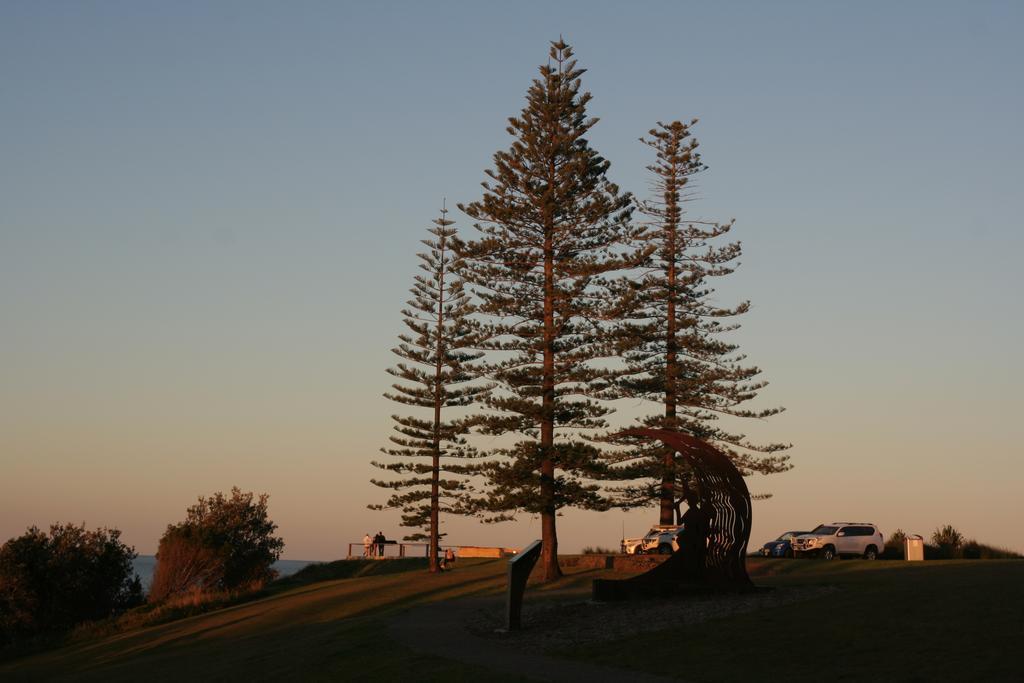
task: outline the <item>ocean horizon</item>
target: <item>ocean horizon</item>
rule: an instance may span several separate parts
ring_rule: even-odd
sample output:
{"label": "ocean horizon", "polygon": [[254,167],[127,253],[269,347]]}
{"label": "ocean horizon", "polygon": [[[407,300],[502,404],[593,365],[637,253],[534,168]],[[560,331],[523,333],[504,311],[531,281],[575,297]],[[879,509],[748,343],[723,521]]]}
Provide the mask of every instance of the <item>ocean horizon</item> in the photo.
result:
{"label": "ocean horizon", "polygon": [[[156,557],[151,555],[138,555],[133,562],[134,571],[140,578],[144,591],[148,593],[152,581],[156,563]],[[278,572],[279,577],[289,576],[312,564],[323,563],[319,561],[292,560],[279,560],[271,566]]]}

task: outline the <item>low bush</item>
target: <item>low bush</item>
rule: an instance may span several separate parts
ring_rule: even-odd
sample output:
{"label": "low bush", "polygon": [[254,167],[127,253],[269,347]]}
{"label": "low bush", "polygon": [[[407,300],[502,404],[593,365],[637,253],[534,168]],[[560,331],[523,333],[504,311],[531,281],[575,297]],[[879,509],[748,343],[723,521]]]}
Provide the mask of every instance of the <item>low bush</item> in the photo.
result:
{"label": "low bush", "polygon": [[953,559],[962,557],[962,548],[964,541],[964,537],[956,528],[948,524],[943,527],[936,529],[931,538],[931,545],[935,547],[939,558],[944,559]]}
{"label": "low bush", "polygon": [[889,537],[885,542],[884,548],[881,554],[882,559],[904,559],[904,545],[906,538],[905,532],[898,527]]}
{"label": "low bush", "polygon": [[983,544],[973,539],[965,542],[961,549],[963,559],[1020,559],[1023,555],[1009,549]]}
{"label": "low bush", "polygon": [[[1022,558],[1020,554],[1008,549],[983,544],[973,539],[967,540],[953,525],[946,525],[935,530],[930,541],[924,544],[924,556],[926,560],[951,559],[1011,559]],[[882,557],[886,559],[903,559],[906,534],[898,528],[886,541],[885,548]]]}
{"label": "low bush", "polygon": [[244,493],[234,487],[230,497],[218,492],[209,498],[200,497],[198,503],[188,509],[185,522],[169,525],[159,544],[153,581],[149,596],[150,602],[162,602],[174,597],[211,593],[228,593],[260,586],[275,577],[271,565],[279,559],[284,546],[283,540],[273,535],[278,526],[269,519],[266,493],[255,498],[253,493]]}
{"label": "low bush", "polygon": [[618,550],[614,550],[598,546],[590,547],[592,546],[583,547],[582,554],[586,555],[597,554],[604,555],[613,554],[617,554],[620,552]]}
{"label": "low bush", "polygon": [[33,526],[21,536],[7,541],[0,549],[0,647],[19,641],[65,632],[80,623],[110,617],[141,603],[143,599],[141,584],[133,569],[134,549],[120,542],[120,530],[101,528],[91,532],[82,525],[51,525],[48,534]]}

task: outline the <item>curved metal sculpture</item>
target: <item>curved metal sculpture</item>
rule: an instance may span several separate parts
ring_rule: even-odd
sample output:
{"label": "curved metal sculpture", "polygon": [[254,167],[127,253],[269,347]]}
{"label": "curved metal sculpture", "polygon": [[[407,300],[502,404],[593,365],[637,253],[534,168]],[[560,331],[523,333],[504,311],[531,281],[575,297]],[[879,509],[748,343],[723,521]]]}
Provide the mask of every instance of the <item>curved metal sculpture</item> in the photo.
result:
{"label": "curved metal sculpture", "polygon": [[680,550],[646,573],[627,580],[595,580],[593,588],[594,598],[600,600],[618,599],[639,595],[660,594],[686,589],[706,588],[732,590],[750,590],[753,585],[746,571],[745,558],[751,528],[752,514],[750,496],[743,477],[727,456],[702,440],[685,433],[654,429],[630,429],[619,435],[656,439],[675,450],[692,468],[696,481],[697,502],[691,505],[682,518],[684,528],[680,536]]}

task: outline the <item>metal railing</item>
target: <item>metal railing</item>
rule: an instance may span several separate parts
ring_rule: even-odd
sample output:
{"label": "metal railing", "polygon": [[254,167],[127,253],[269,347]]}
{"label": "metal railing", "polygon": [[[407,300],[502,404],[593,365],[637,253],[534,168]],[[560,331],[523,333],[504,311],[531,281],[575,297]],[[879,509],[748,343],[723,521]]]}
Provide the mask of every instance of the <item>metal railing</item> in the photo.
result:
{"label": "metal railing", "polygon": [[[429,543],[403,543],[395,541],[385,541],[384,545],[372,544],[367,549],[362,542],[348,544],[347,559],[392,559],[408,557],[428,557]],[[442,553],[450,548],[458,552],[459,546],[440,545]]]}

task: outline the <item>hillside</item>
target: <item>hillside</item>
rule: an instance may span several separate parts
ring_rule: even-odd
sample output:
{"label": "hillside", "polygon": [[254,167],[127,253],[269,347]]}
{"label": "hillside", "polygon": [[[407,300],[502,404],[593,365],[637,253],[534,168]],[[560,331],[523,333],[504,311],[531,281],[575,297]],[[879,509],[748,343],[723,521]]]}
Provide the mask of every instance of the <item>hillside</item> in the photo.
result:
{"label": "hillside", "polygon": [[[543,643],[566,667],[559,676],[572,678],[573,667],[627,666],[638,679],[641,671],[691,680],[737,680],[762,670],[767,663],[786,671],[787,680],[813,680],[822,674],[813,657],[795,656],[822,648],[869,654],[874,666],[842,673],[852,681],[884,674],[902,680],[918,673],[929,679],[1006,678],[1013,663],[1002,656],[1024,637],[1024,561],[906,563],[849,561],[831,562],[751,560],[750,568],[759,584],[774,587],[761,606],[729,597],[712,601],[680,600],[670,604],[592,605],[586,600],[590,580],[608,571],[579,570],[553,585],[528,591],[530,632],[511,638],[494,638],[489,623],[499,624],[505,567],[503,561],[464,561],[452,572],[433,577],[420,570],[302,583],[302,577],[281,585],[276,593],[256,601],[165,624],[135,630],[0,665],[2,680],[184,680],[188,679],[417,680],[517,680],[515,662],[537,663],[528,672],[544,672]],[[594,637],[606,640],[598,644],[586,642],[586,625],[602,624]],[[639,655],[652,649],[675,653],[671,661]],[[606,629],[617,622],[632,626],[632,635]],[[685,620],[712,605],[708,618]],[[679,614],[679,623],[664,620]]]}

